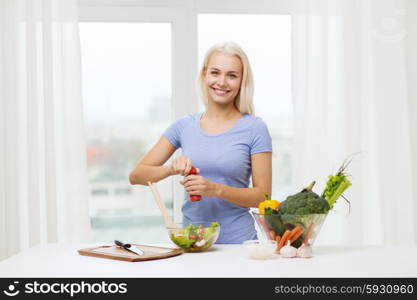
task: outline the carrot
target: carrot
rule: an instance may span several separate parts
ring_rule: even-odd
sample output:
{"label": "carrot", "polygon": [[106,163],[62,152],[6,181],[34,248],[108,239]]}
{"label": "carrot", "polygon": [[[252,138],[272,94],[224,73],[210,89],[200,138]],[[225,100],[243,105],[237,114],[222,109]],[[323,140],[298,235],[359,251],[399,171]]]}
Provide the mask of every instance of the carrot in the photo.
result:
{"label": "carrot", "polygon": [[291,235],[290,233],[289,240],[291,240],[292,241],[294,236],[298,234],[301,231],[303,231],[301,227],[298,226],[294,227],[291,231]]}
{"label": "carrot", "polygon": [[276,233],[275,232],[271,230],[272,231],[269,231],[270,238],[271,240],[275,240],[276,236]]}
{"label": "carrot", "polygon": [[291,243],[292,243],[298,239],[303,233],[304,232],[301,228],[298,232],[297,230],[297,233],[293,235],[290,239]]}
{"label": "carrot", "polygon": [[278,252],[279,252],[279,250],[278,246],[280,242],[281,238],[281,236],[280,235],[276,235],[276,239],[275,237],[277,247],[276,247],[275,251]]}
{"label": "carrot", "polygon": [[289,236],[291,232],[290,230],[286,230],[281,239],[278,246],[278,251],[284,246],[286,241],[287,241]]}
{"label": "carrot", "polygon": [[304,244],[308,245],[307,244],[313,231],[314,224],[312,223],[311,223],[308,228],[305,236],[303,241],[303,245]]}
{"label": "carrot", "polygon": [[276,239],[277,244],[280,242],[281,238],[281,236],[280,235],[276,235],[275,241]]}

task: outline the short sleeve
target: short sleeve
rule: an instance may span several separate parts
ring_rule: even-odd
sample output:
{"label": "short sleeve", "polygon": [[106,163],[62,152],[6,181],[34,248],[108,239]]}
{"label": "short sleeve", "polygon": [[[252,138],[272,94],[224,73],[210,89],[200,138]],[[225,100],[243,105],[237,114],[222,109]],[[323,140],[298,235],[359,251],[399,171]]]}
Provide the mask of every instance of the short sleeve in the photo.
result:
{"label": "short sleeve", "polygon": [[257,118],[254,123],[253,125],[252,132],[252,142],[250,154],[252,155],[253,154],[263,152],[272,152],[272,140],[268,129],[266,124],[265,123],[261,118]]}
{"label": "short sleeve", "polygon": [[163,132],[163,136],[165,136],[172,145],[176,148],[180,148],[181,146],[181,138],[183,131],[184,127],[184,123],[186,120],[185,116],[182,118],[177,120],[173,123]]}

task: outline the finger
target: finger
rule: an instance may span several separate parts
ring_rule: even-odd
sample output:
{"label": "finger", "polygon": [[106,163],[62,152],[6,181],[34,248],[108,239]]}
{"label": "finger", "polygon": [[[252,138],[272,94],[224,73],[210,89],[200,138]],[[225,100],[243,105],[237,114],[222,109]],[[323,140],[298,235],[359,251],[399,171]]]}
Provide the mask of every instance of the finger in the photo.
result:
{"label": "finger", "polygon": [[184,178],[184,185],[186,186],[190,186],[198,184],[199,180],[199,176],[193,175],[189,175]]}
{"label": "finger", "polygon": [[188,174],[189,174],[191,169],[192,165],[191,159],[187,158],[185,168],[185,173]]}
{"label": "finger", "polygon": [[186,176],[187,174],[186,169],[187,165],[187,161],[184,159],[182,159],[181,164],[181,174],[182,176]]}
{"label": "finger", "polygon": [[192,194],[190,193],[194,190],[190,187],[186,187],[185,190],[187,193]]}
{"label": "finger", "polygon": [[190,180],[188,180],[184,183],[184,187],[188,187],[186,188],[196,186],[197,183],[196,182],[189,179]]}
{"label": "finger", "polygon": [[203,186],[200,184],[192,184],[194,185],[190,185],[186,187],[185,186],[186,191],[201,191],[203,190]]}
{"label": "finger", "polygon": [[187,187],[185,188],[192,186],[192,182],[191,184],[189,180],[185,180],[183,185],[185,186],[183,187]]}
{"label": "finger", "polygon": [[188,174],[183,178],[188,181],[191,180],[195,179],[196,175],[192,175]]}
{"label": "finger", "polygon": [[186,192],[190,194],[191,195],[195,195],[201,192],[200,191],[197,187],[188,187],[187,189],[186,187]]}
{"label": "finger", "polygon": [[176,174],[181,174],[181,165],[182,157],[176,157],[173,162],[173,166]]}
{"label": "finger", "polygon": [[189,193],[189,195],[202,195],[202,191],[198,189],[193,189],[195,190],[191,190],[187,193]]}

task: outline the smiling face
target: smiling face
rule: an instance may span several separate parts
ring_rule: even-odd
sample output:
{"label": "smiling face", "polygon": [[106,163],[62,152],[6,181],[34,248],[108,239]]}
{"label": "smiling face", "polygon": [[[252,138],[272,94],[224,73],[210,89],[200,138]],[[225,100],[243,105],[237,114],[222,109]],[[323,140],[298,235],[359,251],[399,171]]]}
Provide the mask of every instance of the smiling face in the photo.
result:
{"label": "smiling face", "polygon": [[226,104],[233,103],[237,95],[238,95],[242,80],[243,67],[239,58],[235,56],[221,52],[214,52],[210,58],[204,76],[204,81],[207,89],[209,100],[210,100],[218,104]]}

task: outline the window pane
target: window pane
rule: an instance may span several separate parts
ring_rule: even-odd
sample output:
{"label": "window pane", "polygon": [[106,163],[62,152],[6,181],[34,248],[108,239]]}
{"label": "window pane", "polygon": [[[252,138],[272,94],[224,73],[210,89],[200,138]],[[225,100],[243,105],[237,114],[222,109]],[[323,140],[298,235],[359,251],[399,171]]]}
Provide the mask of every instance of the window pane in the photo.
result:
{"label": "window pane", "polygon": [[[273,140],[273,197],[278,200],[284,200],[287,195],[291,194],[291,170],[293,125],[292,120],[291,85],[291,16],[282,15],[200,14],[198,19],[199,33],[199,62],[201,66],[206,50],[217,42],[230,41],[238,43],[248,55],[254,75],[255,87],[254,98],[255,114],[263,119],[267,124]],[[200,109],[204,109],[201,104]]]}
{"label": "window pane", "polygon": [[[90,210],[94,242],[112,242],[115,238],[128,242],[165,242],[169,240],[163,223],[163,219],[148,187],[144,186],[131,186],[128,179],[129,173],[137,162],[153,145],[159,138],[164,129],[171,123],[171,23],[80,23],[82,58],[84,111],[87,130],[87,144],[90,196]],[[172,196],[171,179],[157,183],[161,194],[172,214]]]}

